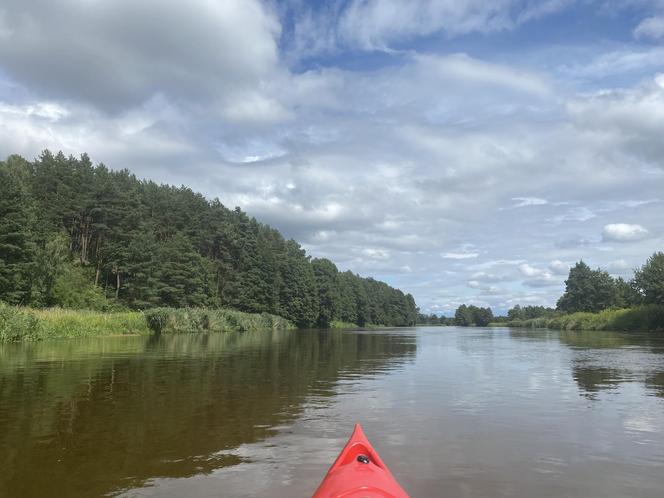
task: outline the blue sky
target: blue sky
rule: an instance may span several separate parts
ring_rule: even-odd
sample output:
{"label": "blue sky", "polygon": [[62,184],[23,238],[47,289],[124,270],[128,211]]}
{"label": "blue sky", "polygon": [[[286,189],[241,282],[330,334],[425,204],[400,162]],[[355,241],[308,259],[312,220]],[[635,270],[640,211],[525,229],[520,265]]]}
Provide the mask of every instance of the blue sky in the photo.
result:
{"label": "blue sky", "polygon": [[300,241],[312,256],[331,258],[339,267],[383,279],[412,293],[423,311],[449,314],[462,302],[491,306],[499,313],[517,303],[554,305],[570,265],[581,259],[625,278],[654,251],[663,249],[664,235],[664,1],[482,0],[347,0],[339,2],[232,0],[193,0],[189,2],[74,0],[60,2],[5,0],[0,7],[0,155],[18,153],[32,159],[45,147],[78,155],[83,152],[113,168],[129,168],[144,178],[190,186],[232,207],[236,205]]}

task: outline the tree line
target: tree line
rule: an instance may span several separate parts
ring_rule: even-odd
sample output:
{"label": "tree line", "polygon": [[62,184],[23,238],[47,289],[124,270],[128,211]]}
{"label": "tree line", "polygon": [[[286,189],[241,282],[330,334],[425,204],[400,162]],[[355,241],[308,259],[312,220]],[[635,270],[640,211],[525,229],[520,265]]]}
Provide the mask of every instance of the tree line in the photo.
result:
{"label": "tree line", "polygon": [[655,252],[640,268],[636,269],[632,278],[628,280],[619,277],[615,278],[606,271],[599,268],[593,270],[582,260],[578,262],[570,269],[568,277],[565,282],[565,291],[558,300],[555,308],[529,305],[523,306],[518,304],[508,310],[506,316],[494,316],[491,309],[463,304],[456,309],[454,317],[418,314],[418,323],[429,325],[485,326],[492,322],[499,323],[551,317],[579,312],[589,312],[596,313],[609,309],[618,309],[633,308],[649,304],[664,305],[664,252]]}
{"label": "tree line", "polygon": [[632,279],[626,280],[621,277],[613,277],[606,271],[600,268],[592,269],[582,260],[578,262],[570,269],[568,277],[565,281],[565,290],[563,294],[558,300],[555,308],[546,308],[542,306],[528,306],[522,307],[518,305],[508,310],[507,317],[509,321],[547,317],[551,317],[559,314],[569,314],[579,312],[587,312],[596,313],[610,309],[618,309],[633,308],[649,304],[664,305],[664,252],[656,252],[647,260],[645,264],[635,270]]}
{"label": "tree line", "polygon": [[567,313],[580,312],[597,312],[611,308],[625,308],[638,306],[644,304],[657,304],[664,305],[664,252],[656,252],[648,259],[644,265],[635,270],[633,277],[627,281],[620,277],[615,278],[600,268],[593,270],[584,261],[579,261],[570,270],[568,278],[565,282],[565,291],[557,303],[557,310]]}
{"label": "tree line", "polygon": [[253,313],[265,312],[285,317],[299,326],[327,326],[334,320],[360,325],[375,324],[402,326],[415,324],[417,313],[413,297],[372,278],[363,278],[349,271],[342,272],[328,259],[311,259],[296,241],[285,239],[277,230],[259,222],[239,209],[228,209],[218,199],[210,200],[186,187],[176,187],[139,179],[127,170],[113,171],[102,164],[94,165],[85,153],[78,158],[45,151],[32,162],[15,155],[0,163],[0,299],[8,303],[38,307],[57,306],[76,308],[109,309],[114,307],[145,309],[162,306],[179,307],[225,307]]}

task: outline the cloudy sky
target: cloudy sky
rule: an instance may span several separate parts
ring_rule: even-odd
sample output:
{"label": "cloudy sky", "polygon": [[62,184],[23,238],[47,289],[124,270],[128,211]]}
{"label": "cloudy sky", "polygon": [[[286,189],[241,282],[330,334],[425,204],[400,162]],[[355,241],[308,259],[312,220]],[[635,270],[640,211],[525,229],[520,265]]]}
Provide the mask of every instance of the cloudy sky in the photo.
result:
{"label": "cloudy sky", "polygon": [[44,147],[78,155],[83,151],[112,168],[129,168],[142,177],[188,186],[244,210],[301,242],[311,255],[330,258],[341,268],[380,278],[413,294],[423,311],[449,314],[461,302],[492,306],[498,313],[516,303],[554,305],[570,265],[580,259],[625,276],[664,244],[664,0],[332,0],[328,1],[190,0],[176,3],[157,0],[3,0],[0,4],[0,156],[18,153],[33,159]]}

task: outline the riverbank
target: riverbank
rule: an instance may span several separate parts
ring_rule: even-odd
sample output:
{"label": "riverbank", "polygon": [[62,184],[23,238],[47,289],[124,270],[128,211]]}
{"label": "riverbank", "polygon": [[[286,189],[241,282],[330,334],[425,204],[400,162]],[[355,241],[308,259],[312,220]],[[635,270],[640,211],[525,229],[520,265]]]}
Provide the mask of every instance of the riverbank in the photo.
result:
{"label": "riverbank", "polygon": [[518,320],[500,323],[495,323],[490,325],[501,326],[531,328],[545,328],[561,330],[587,330],[610,331],[664,331],[664,305],[646,305],[634,308],[605,310],[598,313],[592,313],[582,312],[523,320]]}
{"label": "riverbank", "polygon": [[286,319],[265,313],[261,314],[251,314],[233,310],[223,309],[190,308],[186,309],[158,308],[143,312],[137,311],[101,312],[86,310],[75,310],[58,308],[38,309],[10,306],[0,302],[0,342],[29,341],[58,338],[94,337],[116,335],[144,335],[166,333],[218,332],[235,331],[293,329],[294,325]]}

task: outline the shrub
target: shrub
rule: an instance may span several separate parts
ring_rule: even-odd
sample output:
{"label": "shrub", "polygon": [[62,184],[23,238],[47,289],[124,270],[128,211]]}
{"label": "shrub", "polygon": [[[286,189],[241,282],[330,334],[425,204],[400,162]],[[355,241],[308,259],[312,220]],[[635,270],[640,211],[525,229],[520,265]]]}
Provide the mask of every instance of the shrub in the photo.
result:
{"label": "shrub", "polygon": [[5,304],[0,301],[0,342],[6,342],[22,340],[35,340],[39,338],[43,335],[43,329],[40,322],[34,315],[19,308]]}

